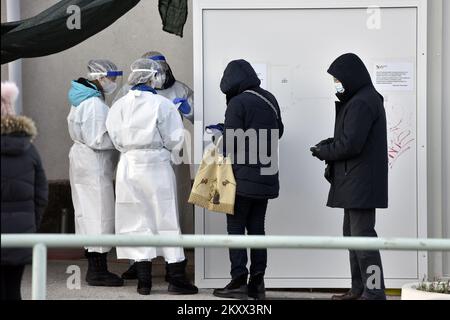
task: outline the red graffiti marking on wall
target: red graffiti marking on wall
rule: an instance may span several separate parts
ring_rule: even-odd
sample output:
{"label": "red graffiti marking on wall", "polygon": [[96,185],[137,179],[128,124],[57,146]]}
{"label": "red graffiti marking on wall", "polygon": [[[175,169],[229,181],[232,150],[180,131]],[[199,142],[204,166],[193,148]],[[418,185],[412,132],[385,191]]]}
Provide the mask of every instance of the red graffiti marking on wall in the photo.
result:
{"label": "red graffiti marking on wall", "polygon": [[404,127],[403,120],[400,120],[397,124],[393,126],[389,129],[390,133],[389,145],[388,149],[389,163],[390,168],[392,169],[396,161],[405,153],[412,148],[412,144],[415,140],[412,134],[412,131]]}

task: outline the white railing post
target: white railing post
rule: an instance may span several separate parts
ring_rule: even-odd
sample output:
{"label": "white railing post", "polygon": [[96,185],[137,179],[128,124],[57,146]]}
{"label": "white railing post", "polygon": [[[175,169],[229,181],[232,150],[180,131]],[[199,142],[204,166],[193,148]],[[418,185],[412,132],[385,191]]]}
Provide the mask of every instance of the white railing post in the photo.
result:
{"label": "white railing post", "polygon": [[47,248],[44,244],[38,243],[33,248],[32,274],[32,300],[46,300],[46,295],[47,261]]}

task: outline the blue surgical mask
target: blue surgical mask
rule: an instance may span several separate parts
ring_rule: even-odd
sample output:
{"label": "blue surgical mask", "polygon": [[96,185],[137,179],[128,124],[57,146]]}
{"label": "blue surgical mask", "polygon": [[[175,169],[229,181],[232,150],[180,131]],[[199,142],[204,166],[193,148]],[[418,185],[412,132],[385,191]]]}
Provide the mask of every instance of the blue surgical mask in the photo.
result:
{"label": "blue surgical mask", "polygon": [[338,81],[337,83],[335,80],[334,86],[335,84],[335,89],[338,94],[341,94],[345,92],[345,89],[342,83]]}

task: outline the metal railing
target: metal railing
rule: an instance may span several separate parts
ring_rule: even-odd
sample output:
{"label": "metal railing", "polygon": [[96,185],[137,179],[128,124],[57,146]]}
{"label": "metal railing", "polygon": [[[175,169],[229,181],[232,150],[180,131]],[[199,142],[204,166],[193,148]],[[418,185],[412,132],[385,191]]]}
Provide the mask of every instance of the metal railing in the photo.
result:
{"label": "metal railing", "polygon": [[385,238],[351,237],[293,236],[238,236],[216,235],[184,235],[176,236],[112,235],[91,236],[81,235],[41,234],[2,234],[1,239],[1,248],[33,248],[32,281],[32,300],[46,300],[47,247],[56,248],[76,248],[88,246],[135,247],[175,247],[194,248],[199,247],[208,248],[279,248],[302,249],[342,249],[365,250],[388,250],[411,251],[450,251],[450,239]]}

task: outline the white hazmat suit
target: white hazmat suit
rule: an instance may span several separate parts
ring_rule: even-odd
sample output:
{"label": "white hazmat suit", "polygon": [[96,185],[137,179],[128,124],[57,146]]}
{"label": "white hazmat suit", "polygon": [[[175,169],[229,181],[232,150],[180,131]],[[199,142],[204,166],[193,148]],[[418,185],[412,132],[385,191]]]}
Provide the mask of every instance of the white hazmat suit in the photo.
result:
{"label": "white hazmat suit", "polygon": [[[136,90],[130,90],[128,94],[117,101],[110,110],[106,124],[111,139],[116,147],[121,153],[116,179],[116,222],[115,226],[116,234],[143,235],[177,235],[181,234],[179,225],[175,176],[171,164],[171,151],[182,148],[184,137],[182,120],[176,107],[170,100],[151,92]],[[144,247],[117,247],[117,258],[139,261],[151,260],[159,255],[156,248]],[[167,263],[177,263],[185,260],[183,248],[163,248],[162,252]]]}
{"label": "white hazmat suit", "polygon": [[[72,198],[75,211],[75,226],[77,234],[89,235],[94,236],[114,233],[115,216],[114,211],[115,203],[113,181],[117,160],[119,154],[110,140],[106,127],[106,121],[109,109],[104,100],[106,95],[110,95],[114,93],[123,74],[112,61],[101,59],[89,60],[87,67],[89,72],[86,78],[80,78],[72,82],[68,95],[71,105],[71,109],[67,119],[68,123],[69,134],[74,142],[69,154],[70,164],[70,179]],[[108,271],[107,260],[108,253],[112,248],[108,246],[91,246],[85,248],[85,255],[88,260],[88,266],[85,281],[91,286],[99,286],[118,287],[123,286],[124,281],[118,276]]]}
{"label": "white hazmat suit", "polygon": [[[75,212],[75,225],[77,234],[91,235],[114,234],[114,197],[113,178],[118,154],[108,135],[105,124],[109,109],[100,97],[91,97],[76,107],[72,106],[68,119],[69,134],[74,142],[69,154],[70,164],[70,180],[72,192],[72,196]],[[110,251],[111,247],[87,247],[88,252],[106,253]]]}
{"label": "white hazmat suit", "polygon": [[[174,102],[181,99],[185,100],[190,107],[189,113],[183,109],[180,103],[175,103],[179,109],[180,115],[192,124],[194,123],[194,91],[182,82],[175,79],[171,69],[163,54],[156,51],[151,51],[144,54],[142,58],[150,60],[156,63],[162,74],[162,83],[157,83],[155,88],[158,94]],[[190,141],[185,141],[184,154],[185,163],[173,164],[173,168],[176,176],[177,186],[178,211],[180,215],[180,220],[182,225],[188,225],[193,217],[193,206],[188,203],[191,187],[191,175],[189,153],[186,151],[191,149]],[[132,87],[128,84],[121,88],[114,101],[115,102],[127,94]]]}

